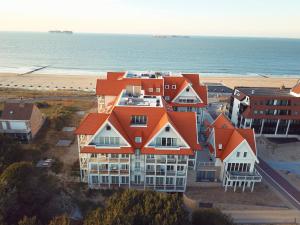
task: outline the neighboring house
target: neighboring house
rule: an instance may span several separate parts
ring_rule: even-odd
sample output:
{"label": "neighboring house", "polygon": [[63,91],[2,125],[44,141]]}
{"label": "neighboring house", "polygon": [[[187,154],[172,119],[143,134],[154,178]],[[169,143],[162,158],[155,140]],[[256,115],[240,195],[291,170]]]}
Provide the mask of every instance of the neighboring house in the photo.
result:
{"label": "neighboring house", "polygon": [[[145,91],[141,87],[126,86],[119,95],[109,113],[92,113],[87,116],[76,131],[78,137],[81,180],[88,183],[89,187],[94,188],[130,187],[135,188],[146,189],[145,188],[169,192],[184,192],[186,188],[188,168],[195,169],[195,152],[201,149],[197,139],[197,125],[196,114],[193,112],[176,112],[168,110],[166,103],[160,95],[144,95]],[[110,87],[114,90],[114,85]]]}
{"label": "neighboring house", "polygon": [[207,85],[208,91],[208,97],[212,97],[211,98],[215,97],[219,97],[226,96],[224,97],[231,96],[233,90],[230,88],[226,86],[221,83],[210,83],[208,82],[203,84]]}
{"label": "neighboring house", "polygon": [[283,88],[240,87],[236,87],[231,98],[230,106],[228,112],[228,116],[236,127],[245,128],[254,128],[256,135],[263,135],[267,137],[300,138],[300,82],[296,86],[291,89],[281,87]]}
{"label": "neighboring house", "polygon": [[44,118],[42,114],[38,108],[34,104],[30,103],[5,103],[4,108],[2,114],[0,118],[0,132],[13,137],[23,142],[27,143],[36,136],[39,130],[42,126],[44,122]]}
{"label": "neighboring house", "polygon": [[175,111],[182,111],[197,112],[198,122],[201,123],[203,116],[203,110],[207,105],[207,87],[201,84],[199,74],[175,74],[156,72],[108,72],[106,79],[97,79],[96,94],[98,98],[98,112],[107,112],[114,104],[116,98],[124,88],[134,87],[134,92],[143,90],[143,94],[151,96],[162,96],[171,108]]}
{"label": "neighboring house", "polygon": [[244,191],[246,187],[250,187],[252,192],[255,184],[256,183],[261,182],[262,177],[255,168],[255,164],[258,163],[254,130],[249,128],[243,129],[234,127],[224,114],[220,114],[216,120],[212,124],[207,126],[207,141],[211,163],[211,167],[203,165],[202,170],[201,169],[201,163],[198,167],[198,176],[207,176],[206,171],[214,171],[214,178],[221,181],[226,191],[228,187],[233,187],[235,192],[237,187],[241,187]]}

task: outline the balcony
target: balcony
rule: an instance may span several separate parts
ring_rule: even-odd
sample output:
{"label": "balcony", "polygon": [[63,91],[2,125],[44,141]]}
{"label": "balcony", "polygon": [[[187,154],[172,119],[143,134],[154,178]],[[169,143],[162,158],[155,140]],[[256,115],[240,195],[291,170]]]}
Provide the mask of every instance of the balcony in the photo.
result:
{"label": "balcony", "polygon": [[164,164],[166,163],[166,159],[164,158],[158,158],[157,161],[157,163]]}
{"label": "balcony", "polygon": [[235,171],[229,172],[231,171],[226,171],[226,178],[231,181],[251,181],[260,182],[262,179],[262,177],[256,169],[251,173],[249,172],[241,172]]}
{"label": "balcony", "polygon": [[175,176],[176,172],[177,171],[167,171],[167,176]]}
{"label": "balcony", "polygon": [[155,171],[153,170],[146,170],[146,175],[155,175]]}
{"label": "balcony", "polygon": [[121,158],[120,161],[120,163],[129,163],[129,158]]}
{"label": "balcony", "polygon": [[174,158],[170,159],[172,158],[168,159],[167,158],[167,163],[170,164],[176,164],[176,159]]}
{"label": "balcony", "polygon": [[164,176],[165,175],[165,171],[156,171],[156,175],[160,176]]}
{"label": "balcony", "polygon": [[186,171],[177,171],[177,176],[185,176],[186,175]]}
{"label": "balcony", "polygon": [[120,174],[124,175],[125,174],[129,174],[129,170],[127,169],[121,169],[120,172]]}
{"label": "balcony", "polygon": [[155,158],[147,158],[146,161],[146,163],[155,163]]}
{"label": "balcony", "polygon": [[177,163],[180,164],[187,164],[187,160],[178,160]]}

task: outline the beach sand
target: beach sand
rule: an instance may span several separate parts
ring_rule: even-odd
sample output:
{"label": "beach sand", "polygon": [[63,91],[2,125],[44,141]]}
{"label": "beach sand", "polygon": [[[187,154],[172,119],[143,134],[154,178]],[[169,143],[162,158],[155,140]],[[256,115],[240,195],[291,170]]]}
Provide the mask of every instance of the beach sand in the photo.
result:
{"label": "beach sand", "polygon": [[[21,75],[10,73],[0,73],[0,88],[19,88],[35,90],[81,90],[85,91],[94,92],[96,85],[96,78],[105,78],[102,76],[94,76],[90,75],[86,76],[80,75],[56,75],[34,74]],[[222,83],[227,86],[233,88],[236,86],[264,87],[279,87],[283,85],[289,88],[294,86],[297,82],[299,78],[280,78],[276,77],[268,78],[256,76],[238,77],[201,77],[201,82],[218,83]]]}

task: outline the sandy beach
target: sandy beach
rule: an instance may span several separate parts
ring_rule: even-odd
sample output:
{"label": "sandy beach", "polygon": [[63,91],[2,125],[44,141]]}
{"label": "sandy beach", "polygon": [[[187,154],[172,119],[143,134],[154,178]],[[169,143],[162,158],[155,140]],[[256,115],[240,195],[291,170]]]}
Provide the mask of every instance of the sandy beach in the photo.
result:
{"label": "sandy beach", "polygon": [[[102,76],[96,76],[90,75],[86,76],[80,75],[58,75],[32,74],[22,75],[11,73],[0,73],[0,88],[18,88],[34,90],[78,90],[91,92],[95,92],[96,80],[98,78],[106,78]],[[201,76],[201,81],[205,83],[214,83],[219,82],[231,88],[238,86],[266,87],[279,87],[283,85],[289,88],[294,86],[300,77],[298,78],[283,78],[273,77],[271,78],[255,76],[239,77],[213,77]]]}

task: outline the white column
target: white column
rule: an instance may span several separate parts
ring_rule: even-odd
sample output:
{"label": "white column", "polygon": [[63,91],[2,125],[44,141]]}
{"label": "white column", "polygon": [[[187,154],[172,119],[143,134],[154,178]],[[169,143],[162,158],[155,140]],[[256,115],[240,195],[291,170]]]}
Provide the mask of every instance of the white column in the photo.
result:
{"label": "white column", "polygon": [[237,181],[235,181],[234,189],[234,193],[236,191]]}
{"label": "white column", "polygon": [[253,119],[252,117],[250,123],[250,129],[252,127]]}
{"label": "white column", "polygon": [[288,134],[288,133],[290,125],[291,120],[289,120],[287,129],[286,134],[287,136]]}
{"label": "white column", "polygon": [[253,182],[251,190],[252,193],[254,189],[255,182]]}
{"label": "white column", "polygon": [[277,135],[278,127],[279,127],[280,119],[278,119],[275,132],[275,135]]}
{"label": "white column", "polygon": [[264,120],[263,118],[262,123],[260,133],[261,135],[263,130],[264,124],[265,118]]}
{"label": "white column", "polygon": [[243,188],[243,193],[245,191],[246,181],[244,181]]}

